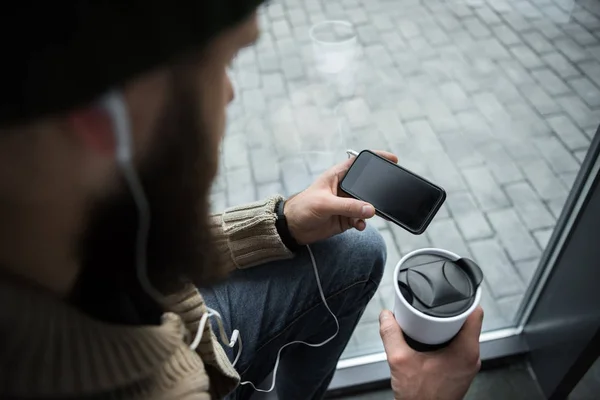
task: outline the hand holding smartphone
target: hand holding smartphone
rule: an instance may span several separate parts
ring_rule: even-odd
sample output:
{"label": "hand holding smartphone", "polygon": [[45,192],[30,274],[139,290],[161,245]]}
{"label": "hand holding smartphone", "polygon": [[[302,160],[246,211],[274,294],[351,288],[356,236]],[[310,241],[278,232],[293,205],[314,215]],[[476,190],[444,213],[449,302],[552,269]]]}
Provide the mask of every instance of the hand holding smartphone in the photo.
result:
{"label": "hand holding smartphone", "polygon": [[373,205],[378,215],[393,222],[412,233],[417,235],[423,233],[446,199],[446,192],[440,187],[404,168],[368,150],[363,150],[357,157],[340,184],[341,190],[352,197],[368,202]]}

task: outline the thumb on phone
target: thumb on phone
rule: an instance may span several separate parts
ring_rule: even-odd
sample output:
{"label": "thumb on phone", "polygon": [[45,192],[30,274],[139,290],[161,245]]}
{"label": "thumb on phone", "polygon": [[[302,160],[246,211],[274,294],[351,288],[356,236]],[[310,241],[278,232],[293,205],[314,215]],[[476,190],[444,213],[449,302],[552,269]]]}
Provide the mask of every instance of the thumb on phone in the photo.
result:
{"label": "thumb on phone", "polygon": [[380,313],[380,333],[388,360],[391,366],[404,357],[412,350],[405,341],[402,331],[391,311],[385,310]]}

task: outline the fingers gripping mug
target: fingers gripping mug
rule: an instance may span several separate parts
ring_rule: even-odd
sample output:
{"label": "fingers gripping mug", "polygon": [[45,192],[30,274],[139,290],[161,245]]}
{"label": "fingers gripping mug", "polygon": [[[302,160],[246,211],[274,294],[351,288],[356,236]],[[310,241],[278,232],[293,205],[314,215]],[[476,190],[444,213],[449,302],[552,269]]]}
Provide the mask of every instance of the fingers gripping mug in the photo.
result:
{"label": "fingers gripping mug", "polygon": [[394,272],[395,303],[394,308],[395,318],[402,329],[408,344],[417,351],[431,351],[447,346],[459,331],[469,315],[473,312],[480,302],[483,273],[477,264],[471,260],[442,249],[426,248],[413,251],[402,258],[397,265]]}

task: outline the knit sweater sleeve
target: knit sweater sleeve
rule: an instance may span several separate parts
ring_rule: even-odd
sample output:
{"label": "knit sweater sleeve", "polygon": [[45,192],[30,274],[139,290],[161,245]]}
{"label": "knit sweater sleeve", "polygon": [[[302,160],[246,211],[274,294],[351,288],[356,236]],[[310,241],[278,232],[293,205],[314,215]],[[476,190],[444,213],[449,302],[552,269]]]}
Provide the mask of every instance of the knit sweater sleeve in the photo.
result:
{"label": "knit sweater sleeve", "polygon": [[282,200],[282,196],[275,196],[265,200],[230,208],[219,214],[215,214],[210,217],[210,222],[213,235],[215,239],[217,248],[226,264],[223,267],[230,271],[240,268],[245,268],[263,264],[267,262],[290,258],[294,255],[282,242],[275,226],[276,217],[275,208],[278,201]]}

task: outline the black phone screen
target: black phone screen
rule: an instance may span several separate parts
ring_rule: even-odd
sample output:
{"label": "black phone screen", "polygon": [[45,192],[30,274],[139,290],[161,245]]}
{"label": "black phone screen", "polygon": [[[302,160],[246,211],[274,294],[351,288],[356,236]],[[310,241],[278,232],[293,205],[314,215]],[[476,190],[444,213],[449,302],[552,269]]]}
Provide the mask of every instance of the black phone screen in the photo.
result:
{"label": "black phone screen", "polygon": [[394,220],[413,232],[422,232],[446,197],[442,189],[422,178],[370,152],[364,151],[356,159],[341,184],[342,190],[353,196],[372,204],[377,211]]}

